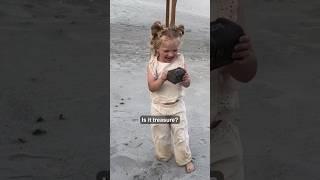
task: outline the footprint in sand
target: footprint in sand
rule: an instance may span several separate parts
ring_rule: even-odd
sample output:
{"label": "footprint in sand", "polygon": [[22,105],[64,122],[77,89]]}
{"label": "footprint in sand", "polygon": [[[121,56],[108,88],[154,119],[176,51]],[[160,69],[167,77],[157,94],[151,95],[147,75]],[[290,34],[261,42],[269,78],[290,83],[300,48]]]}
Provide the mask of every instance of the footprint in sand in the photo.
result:
{"label": "footprint in sand", "polygon": [[165,164],[161,162],[157,161],[138,162],[135,160],[127,156],[117,156],[113,158],[112,158],[110,162],[111,162],[111,168],[110,170],[112,179],[131,180],[161,180],[164,174],[169,172],[170,168]]}
{"label": "footprint in sand", "polygon": [[141,173],[133,176],[133,180],[161,180],[163,177],[163,175],[168,173],[170,168],[165,164],[157,161],[154,161],[151,166],[146,166],[147,168]]}
{"label": "footprint in sand", "polygon": [[158,178],[162,177],[162,176],[165,171],[165,167],[160,163],[157,163],[151,167],[148,171],[147,174],[150,176],[147,176],[151,179],[152,178]]}
{"label": "footprint in sand", "polygon": [[123,156],[119,155],[110,159],[110,167],[111,176],[109,176],[113,179],[120,179],[124,180],[129,179],[127,180],[131,179],[129,178],[132,174],[136,174],[141,168],[136,160],[133,159],[127,156]]}

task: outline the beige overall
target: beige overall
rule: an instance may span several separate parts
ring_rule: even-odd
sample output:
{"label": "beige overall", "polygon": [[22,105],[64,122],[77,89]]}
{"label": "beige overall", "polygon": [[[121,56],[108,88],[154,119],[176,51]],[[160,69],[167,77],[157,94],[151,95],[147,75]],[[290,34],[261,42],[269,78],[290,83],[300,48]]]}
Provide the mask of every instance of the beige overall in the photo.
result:
{"label": "beige overall", "polygon": [[[233,125],[232,121],[235,119],[235,111],[238,107],[238,83],[228,74],[223,73],[222,68],[211,72],[211,110],[211,121],[217,121],[222,120],[220,124],[210,132],[210,139],[211,169],[213,170],[223,172],[225,180],[244,180],[244,174],[242,154],[242,148],[239,133],[237,127]],[[213,20],[219,17],[224,17],[238,22],[239,7],[238,0],[214,0],[214,16]]]}
{"label": "beige overall", "polygon": [[[186,164],[191,161],[191,153],[189,143],[188,126],[186,116],[186,110],[184,102],[182,98],[184,94],[183,87],[179,84],[174,84],[166,80],[159,91],[154,92],[150,92],[151,100],[151,115],[174,115],[180,117],[180,124],[151,124],[152,137],[155,147],[155,151],[156,157],[160,160],[164,161],[168,161],[172,156],[174,154],[176,162],[179,166],[187,165]],[[167,63],[159,62],[156,57],[152,57],[149,62],[148,66],[156,79],[160,77],[162,72],[174,69],[178,67],[184,67],[184,58],[182,54],[178,54],[177,58],[171,63]]]}

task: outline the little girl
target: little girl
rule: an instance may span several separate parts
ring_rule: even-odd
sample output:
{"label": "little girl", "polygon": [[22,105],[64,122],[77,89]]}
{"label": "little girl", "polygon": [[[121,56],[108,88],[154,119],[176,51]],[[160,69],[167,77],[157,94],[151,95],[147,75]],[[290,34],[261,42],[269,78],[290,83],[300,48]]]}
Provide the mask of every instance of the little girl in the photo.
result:
{"label": "little girl", "polygon": [[[180,117],[180,122],[177,124],[151,124],[152,137],[155,147],[156,159],[163,161],[169,161],[173,154],[174,154],[176,162],[179,166],[185,166],[187,173],[191,173],[195,168],[192,162],[192,158],[189,143],[188,126],[186,116],[186,110],[184,102],[182,98],[184,94],[184,88],[190,87],[190,78],[187,72],[183,55],[179,51],[182,36],[184,35],[184,27],[183,25],[171,27],[165,27],[158,21],[152,25],[151,29],[152,39],[150,43],[152,52],[150,60],[147,69],[147,79],[151,97],[151,114],[155,116],[162,115],[172,115]],[[178,67],[183,68],[186,72],[183,77],[183,81],[177,84],[173,84],[167,80],[167,72]],[[172,145],[173,143],[173,153],[172,150]]]}
{"label": "little girl", "polygon": [[[235,112],[238,107],[238,83],[241,82],[245,83],[254,78],[257,70],[257,62],[249,36],[245,35],[239,38],[239,42],[234,48],[232,57],[235,61],[231,64],[211,71],[211,116],[210,114],[211,122],[210,148],[211,154],[211,169],[213,173],[212,176],[218,178],[224,177],[225,180],[244,180],[244,173],[241,141],[237,127],[233,125],[232,121],[235,119]],[[213,19],[220,17],[227,18],[237,23],[242,24],[243,19],[240,7],[240,0],[215,0],[213,3]]]}

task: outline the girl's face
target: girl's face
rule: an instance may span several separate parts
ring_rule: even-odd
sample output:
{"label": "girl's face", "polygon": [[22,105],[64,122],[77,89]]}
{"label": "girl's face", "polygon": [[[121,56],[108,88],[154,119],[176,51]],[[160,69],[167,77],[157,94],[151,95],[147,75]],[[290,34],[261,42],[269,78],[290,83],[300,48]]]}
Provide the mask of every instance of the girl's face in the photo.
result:
{"label": "girl's face", "polygon": [[180,40],[177,38],[171,39],[165,38],[167,39],[163,39],[161,44],[158,50],[157,51],[159,56],[158,59],[160,62],[164,62],[169,63],[173,61],[177,56],[180,44]]}

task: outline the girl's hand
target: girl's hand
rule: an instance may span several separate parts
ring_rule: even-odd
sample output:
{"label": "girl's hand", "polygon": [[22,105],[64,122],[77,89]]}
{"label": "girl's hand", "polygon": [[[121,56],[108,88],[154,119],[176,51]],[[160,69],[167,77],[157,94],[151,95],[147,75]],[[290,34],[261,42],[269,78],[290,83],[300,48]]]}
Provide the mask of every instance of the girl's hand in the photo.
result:
{"label": "girl's hand", "polygon": [[147,69],[147,77],[148,87],[151,92],[155,92],[161,89],[161,87],[167,78],[167,72],[164,72],[160,74],[156,79],[154,76],[154,75],[151,70],[149,66]]}
{"label": "girl's hand", "polygon": [[167,79],[167,71],[163,71],[165,72],[162,72],[160,78],[162,79],[160,80],[166,81]]}
{"label": "girl's hand", "polygon": [[239,42],[234,48],[232,56],[234,63],[231,64],[224,67],[223,66],[222,72],[231,74],[232,77],[238,81],[246,83],[250,81],[255,77],[257,70],[257,59],[255,55],[254,51],[252,47],[252,43],[248,35],[244,35],[239,38]]}
{"label": "girl's hand", "polygon": [[181,84],[185,87],[189,87],[190,85],[190,77],[188,73],[186,72],[183,77]]}
{"label": "girl's hand", "polygon": [[243,64],[247,62],[251,52],[252,52],[252,46],[251,41],[248,35],[244,35],[239,38],[239,42],[234,48],[232,56],[233,60],[235,60],[236,63]]}

